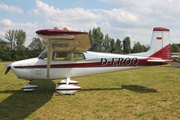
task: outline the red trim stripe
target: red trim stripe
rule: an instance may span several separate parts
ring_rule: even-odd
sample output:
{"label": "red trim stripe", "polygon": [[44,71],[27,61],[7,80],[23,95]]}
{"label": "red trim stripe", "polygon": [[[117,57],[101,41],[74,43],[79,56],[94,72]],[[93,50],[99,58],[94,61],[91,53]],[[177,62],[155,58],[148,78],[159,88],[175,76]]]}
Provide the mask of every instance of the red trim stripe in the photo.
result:
{"label": "red trim stripe", "polygon": [[[79,63],[67,64],[54,64],[49,67],[54,68],[85,68],[100,67],[130,67],[134,66],[133,64],[127,65],[129,66],[125,65],[113,65],[111,64],[112,60],[111,62],[109,61],[107,65],[104,66],[99,62],[83,63]],[[160,62],[150,62],[152,63],[147,62],[147,59],[141,59],[136,66],[147,66],[162,65],[166,63]],[[47,65],[32,65],[28,66],[13,66],[14,68],[19,69],[25,69],[30,68],[28,69],[41,68],[47,68]]]}

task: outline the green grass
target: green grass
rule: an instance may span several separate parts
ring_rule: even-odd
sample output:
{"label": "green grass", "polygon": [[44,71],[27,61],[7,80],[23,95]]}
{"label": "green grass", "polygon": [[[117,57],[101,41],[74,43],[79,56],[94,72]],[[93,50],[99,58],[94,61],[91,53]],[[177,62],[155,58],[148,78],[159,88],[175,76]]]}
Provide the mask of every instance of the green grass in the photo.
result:
{"label": "green grass", "polygon": [[10,120],[23,119],[32,120],[30,119],[39,120],[50,120],[48,119],[57,120],[83,120],[102,119],[107,120],[111,119],[118,120],[116,119],[139,120],[162,120],[166,119],[171,120],[180,120],[180,69],[170,67],[170,65],[164,66],[149,67],[145,68],[110,73],[94,75],[84,77],[72,78],[72,80],[77,80],[82,88],[82,90],[78,92],[73,95],[60,95],[55,91],[56,83],[60,80],[48,81],[42,81],[38,80],[34,82],[38,85],[38,89],[34,92],[26,93],[21,90],[22,86],[28,83],[28,81],[22,80],[17,78],[11,71],[6,75],[4,75],[6,62],[0,62],[0,119],[5,120]]}

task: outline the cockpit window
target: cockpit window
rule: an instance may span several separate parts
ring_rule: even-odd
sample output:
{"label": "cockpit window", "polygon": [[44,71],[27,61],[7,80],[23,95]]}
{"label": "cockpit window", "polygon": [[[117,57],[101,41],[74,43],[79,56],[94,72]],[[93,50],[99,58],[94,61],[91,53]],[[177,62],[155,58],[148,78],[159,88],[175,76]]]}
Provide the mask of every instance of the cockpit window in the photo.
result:
{"label": "cockpit window", "polygon": [[[75,61],[82,60],[86,59],[84,58],[84,54],[82,53],[76,53],[70,54],[72,53],[58,52],[53,52],[52,55],[52,60],[59,61]],[[47,59],[47,50],[45,50],[37,57],[40,59]]]}

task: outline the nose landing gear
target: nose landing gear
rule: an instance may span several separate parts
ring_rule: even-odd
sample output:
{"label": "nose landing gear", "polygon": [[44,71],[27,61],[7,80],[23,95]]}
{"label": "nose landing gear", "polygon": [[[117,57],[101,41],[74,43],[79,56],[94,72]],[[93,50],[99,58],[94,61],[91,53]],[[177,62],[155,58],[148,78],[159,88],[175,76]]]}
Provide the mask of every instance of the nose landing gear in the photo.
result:
{"label": "nose landing gear", "polygon": [[31,92],[35,90],[35,88],[36,90],[38,86],[37,85],[33,85],[32,83],[32,79],[29,83],[22,87],[23,91],[27,92]]}

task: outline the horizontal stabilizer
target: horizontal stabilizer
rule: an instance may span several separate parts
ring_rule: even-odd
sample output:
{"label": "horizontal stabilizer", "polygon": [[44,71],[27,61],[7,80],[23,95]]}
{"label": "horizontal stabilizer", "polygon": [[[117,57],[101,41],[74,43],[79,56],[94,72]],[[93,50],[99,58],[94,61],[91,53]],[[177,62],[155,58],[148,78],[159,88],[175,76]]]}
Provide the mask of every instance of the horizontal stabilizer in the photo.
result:
{"label": "horizontal stabilizer", "polygon": [[147,60],[147,62],[171,62],[172,60],[159,59],[155,59],[157,60]]}

